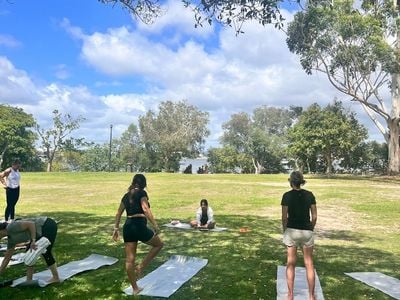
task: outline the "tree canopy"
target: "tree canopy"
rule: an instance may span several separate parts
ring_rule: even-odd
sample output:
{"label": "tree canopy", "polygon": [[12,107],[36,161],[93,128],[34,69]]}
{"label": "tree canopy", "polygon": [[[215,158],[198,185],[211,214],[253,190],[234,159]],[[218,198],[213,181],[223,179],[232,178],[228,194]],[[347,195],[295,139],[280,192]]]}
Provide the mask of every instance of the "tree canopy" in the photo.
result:
{"label": "tree canopy", "polygon": [[[304,10],[296,13],[288,28],[288,34],[287,43],[290,50],[300,56],[300,61],[305,71],[309,74],[315,71],[324,73],[334,87],[344,94],[349,95],[351,100],[359,102],[383,135],[389,147],[389,173],[395,174],[400,172],[399,122],[400,118],[400,58],[399,18],[398,9],[393,1],[363,1],[359,3],[352,0],[334,0],[333,4],[322,1],[310,2]],[[387,105],[382,91],[389,85],[391,92],[391,105]]]}
{"label": "tree canopy", "polygon": [[7,105],[0,104],[0,166],[5,167],[11,164],[13,159],[18,158],[24,163],[25,167],[29,167],[30,162],[33,162],[31,158],[35,156],[34,144],[36,137],[32,130],[36,123],[32,115],[25,113],[23,109]]}
{"label": "tree canopy", "polygon": [[[293,123],[301,109],[293,107],[289,109],[262,106],[255,109],[252,116],[244,112],[239,113],[232,115],[230,120],[222,125],[224,132],[221,141],[224,146],[229,146],[235,148],[238,154],[245,154],[244,158],[250,159],[255,173],[272,172],[277,172],[281,171],[281,161],[285,156],[284,151],[286,144],[286,133]],[[242,164],[249,165],[245,163],[242,162]]]}
{"label": "tree canopy", "polygon": [[[73,118],[70,114],[63,114],[57,110],[53,110],[53,124],[51,128],[45,129],[41,128],[39,124],[36,125],[36,130],[40,138],[40,141],[43,148],[45,156],[47,160],[47,170],[49,173],[52,169],[53,161],[57,152],[65,145],[69,145],[74,143],[75,139],[69,137],[70,133],[79,128],[80,122],[84,120],[82,117]],[[82,140],[78,140],[79,143]]]}
{"label": "tree canopy", "polygon": [[148,158],[156,165],[155,161],[157,161],[160,168],[167,171],[174,171],[179,169],[179,160],[183,157],[195,157],[202,151],[205,142],[205,138],[209,135],[209,131],[207,127],[209,119],[209,114],[200,110],[196,107],[187,103],[187,101],[172,102],[172,101],[160,102],[157,113],[150,110],[143,116],[139,117],[140,138]]}
{"label": "tree canopy", "polygon": [[317,159],[325,166],[326,173],[332,173],[332,164],[334,160],[340,160],[350,155],[367,137],[367,129],[357,122],[354,113],[345,110],[341,102],[336,101],[322,109],[318,104],[314,103],[300,116],[299,121],[288,131],[289,143],[288,152],[294,158],[301,169],[306,165],[309,172],[316,170]]}
{"label": "tree canopy", "polygon": [[[272,24],[277,28],[281,28],[284,19],[280,11],[279,5],[283,0],[203,0],[199,1],[191,0],[182,0],[183,5],[194,12],[194,16],[195,26],[202,26],[204,23],[209,24],[216,22],[233,27],[237,33],[241,32],[242,25],[249,20],[257,20],[261,25]],[[105,4],[119,5],[126,9],[138,19],[147,24],[154,22],[155,19],[161,16],[164,12],[160,0],[97,0]]]}

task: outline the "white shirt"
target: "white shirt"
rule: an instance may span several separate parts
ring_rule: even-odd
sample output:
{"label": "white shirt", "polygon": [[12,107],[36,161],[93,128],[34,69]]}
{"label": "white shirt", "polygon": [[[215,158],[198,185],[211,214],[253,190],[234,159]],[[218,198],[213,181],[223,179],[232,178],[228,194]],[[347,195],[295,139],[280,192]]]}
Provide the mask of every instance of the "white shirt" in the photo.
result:
{"label": "white shirt", "polygon": [[[207,224],[214,222],[213,211],[211,207],[209,206],[208,205],[207,213],[208,219]],[[196,212],[196,221],[200,224],[202,213],[202,209],[203,208],[199,207]]]}
{"label": "white shirt", "polygon": [[13,170],[15,169],[11,168],[11,172],[10,173],[7,177],[6,182],[7,187],[12,188],[16,188],[20,186],[20,178],[21,178],[20,174],[18,170]]}

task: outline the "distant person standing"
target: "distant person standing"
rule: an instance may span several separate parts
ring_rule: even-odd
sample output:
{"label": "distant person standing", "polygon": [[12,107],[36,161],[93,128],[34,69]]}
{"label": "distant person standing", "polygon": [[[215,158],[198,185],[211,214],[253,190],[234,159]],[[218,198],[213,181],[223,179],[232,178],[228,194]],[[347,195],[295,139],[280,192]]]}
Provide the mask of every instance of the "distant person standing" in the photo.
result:
{"label": "distant person standing", "polygon": [[19,170],[21,166],[21,161],[18,159],[16,159],[9,168],[0,173],[0,181],[3,185],[6,190],[6,197],[5,220],[6,222],[14,220],[15,216],[15,207],[19,199],[20,193],[20,180],[21,178]]}
{"label": "distant person standing", "polygon": [[283,195],[281,204],[282,209],[283,242],[287,247],[287,263],[286,274],[288,290],[288,300],[294,300],[294,289],[295,269],[297,257],[297,247],[301,247],[303,253],[309,292],[309,300],[314,300],[315,296],[314,292],[315,288],[315,275],[313,261],[314,233],[313,231],[317,220],[317,214],[316,201],[313,193],[301,188],[305,183],[302,173],[298,171],[293,171],[290,176],[289,181],[292,189]]}

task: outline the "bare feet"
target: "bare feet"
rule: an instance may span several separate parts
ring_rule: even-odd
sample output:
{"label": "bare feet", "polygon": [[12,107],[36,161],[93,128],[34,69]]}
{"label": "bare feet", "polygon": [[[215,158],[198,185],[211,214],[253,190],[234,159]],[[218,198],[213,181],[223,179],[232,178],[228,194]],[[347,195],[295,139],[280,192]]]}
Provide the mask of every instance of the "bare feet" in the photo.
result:
{"label": "bare feet", "polygon": [[293,294],[289,294],[288,292],[287,297],[286,299],[289,300],[293,300],[294,299],[294,295]]}
{"label": "bare feet", "polygon": [[47,282],[48,284],[59,283],[60,281],[60,279],[59,278],[55,278],[54,277],[50,278]]}
{"label": "bare feet", "polygon": [[139,294],[143,289],[143,288],[138,287],[137,289],[133,289],[133,295],[135,296]]}

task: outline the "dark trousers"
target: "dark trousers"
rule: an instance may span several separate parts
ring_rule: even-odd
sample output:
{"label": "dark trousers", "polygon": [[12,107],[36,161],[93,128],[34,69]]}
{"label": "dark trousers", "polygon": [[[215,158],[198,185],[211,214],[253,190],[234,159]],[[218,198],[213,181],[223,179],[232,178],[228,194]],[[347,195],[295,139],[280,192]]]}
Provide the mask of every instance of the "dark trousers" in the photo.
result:
{"label": "dark trousers", "polygon": [[15,207],[19,198],[20,192],[20,187],[14,188],[8,188],[7,186],[6,191],[6,199],[7,205],[5,209],[5,221],[7,221],[10,219],[14,219],[15,215]]}
{"label": "dark trousers", "polygon": [[[54,245],[57,234],[57,224],[53,219],[49,218],[48,217],[42,227],[42,235],[37,237],[38,240],[42,237],[46,237],[50,242],[51,244],[47,247],[46,252],[42,255],[46,262],[47,266],[51,266],[52,265],[56,262],[52,253],[52,249]],[[27,247],[26,251],[30,250],[30,243]]]}
{"label": "dark trousers", "polygon": [[43,254],[43,256],[46,262],[47,266],[51,266],[52,265],[56,262],[52,253],[52,249],[54,245],[57,234],[57,226],[56,222],[52,219],[51,218],[47,218],[42,228],[42,236],[46,237],[50,242],[51,244],[47,247],[47,251]]}

